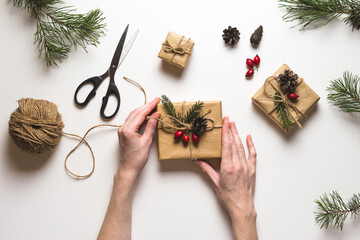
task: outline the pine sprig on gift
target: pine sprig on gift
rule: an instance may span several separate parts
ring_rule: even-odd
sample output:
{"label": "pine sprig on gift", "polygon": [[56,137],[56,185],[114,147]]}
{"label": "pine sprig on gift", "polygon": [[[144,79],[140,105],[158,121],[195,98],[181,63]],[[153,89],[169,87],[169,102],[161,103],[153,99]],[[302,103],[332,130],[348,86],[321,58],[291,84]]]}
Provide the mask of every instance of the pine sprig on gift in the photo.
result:
{"label": "pine sprig on gift", "polygon": [[319,200],[315,200],[317,207],[317,212],[314,211],[316,224],[320,225],[320,228],[328,228],[330,224],[336,229],[343,230],[344,222],[350,213],[352,218],[356,218],[360,211],[360,194],[355,194],[349,199],[347,203],[344,202],[339,194],[335,191],[331,192],[333,193],[328,194],[324,193]]}
{"label": "pine sprig on gift", "polygon": [[343,74],[343,78],[339,78],[330,82],[330,86],[326,89],[329,93],[327,97],[329,104],[338,107],[345,112],[360,112],[360,77],[356,75],[346,71]]}
{"label": "pine sprig on gift", "polygon": [[59,5],[65,3],[61,0],[45,0],[41,1],[35,0],[13,0],[13,5],[18,7],[25,8],[37,22],[37,29],[35,33],[35,43],[39,52],[39,58],[43,55],[47,66],[56,65],[64,60],[72,49],[77,49],[77,46],[81,46],[86,52],[86,45],[92,45],[97,46],[99,43],[99,38],[103,35],[106,24],[103,23],[104,17],[102,17],[102,12],[98,9],[92,10],[85,14],[76,14],[74,8],[70,6],[59,7]]}
{"label": "pine sprig on gift", "polygon": [[283,20],[289,22],[294,21],[298,21],[298,25],[302,26],[300,29],[301,31],[307,28],[315,28],[323,26],[336,19],[343,15],[347,15],[343,19],[344,23],[351,26],[353,30],[355,29],[360,30],[360,1],[356,0],[279,0],[279,7],[285,8],[288,12],[283,16]]}
{"label": "pine sprig on gift", "polygon": [[203,102],[199,101],[197,101],[187,112],[183,119],[185,123],[189,123],[193,121],[196,117],[197,118],[204,104]]}
{"label": "pine sprig on gift", "polygon": [[274,100],[275,100],[274,103],[276,106],[275,111],[277,115],[280,120],[280,123],[285,131],[288,131],[295,123],[291,121],[291,120],[286,109],[286,104],[282,102],[278,102],[276,101],[281,100],[280,93],[276,91],[275,93]]}

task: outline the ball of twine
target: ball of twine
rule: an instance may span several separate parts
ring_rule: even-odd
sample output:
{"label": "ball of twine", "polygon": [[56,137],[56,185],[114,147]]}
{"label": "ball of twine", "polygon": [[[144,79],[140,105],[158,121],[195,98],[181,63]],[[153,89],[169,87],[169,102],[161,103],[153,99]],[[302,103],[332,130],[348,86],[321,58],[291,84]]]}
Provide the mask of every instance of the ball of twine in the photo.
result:
{"label": "ball of twine", "polygon": [[62,137],[64,124],[63,124],[61,115],[58,111],[57,106],[53,103],[48,101],[29,98],[23,98],[18,101],[19,107],[11,114],[9,122],[9,133],[15,143],[21,150],[33,153],[43,153],[52,151],[57,145]]}

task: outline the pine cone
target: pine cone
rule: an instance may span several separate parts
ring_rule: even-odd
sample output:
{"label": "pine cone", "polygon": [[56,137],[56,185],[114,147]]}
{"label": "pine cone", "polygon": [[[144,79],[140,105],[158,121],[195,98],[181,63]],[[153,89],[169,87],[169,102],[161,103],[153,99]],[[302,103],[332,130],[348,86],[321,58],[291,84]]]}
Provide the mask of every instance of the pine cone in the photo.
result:
{"label": "pine cone", "polygon": [[297,74],[293,74],[293,72],[289,70],[285,70],[284,74],[280,74],[279,77],[279,81],[280,87],[284,92],[289,93],[294,92],[298,84],[297,82],[298,76]]}
{"label": "pine cone", "polygon": [[201,132],[206,131],[207,127],[207,121],[208,119],[203,116],[200,116],[196,118],[195,119],[192,124],[192,128],[194,132]]}
{"label": "pine cone", "polygon": [[260,42],[262,38],[263,32],[263,28],[261,24],[254,32],[251,36],[250,38],[250,42],[253,46],[257,46]]}
{"label": "pine cone", "polygon": [[240,38],[240,34],[239,30],[235,27],[233,29],[230,25],[228,28],[223,30],[223,36],[222,34],[223,39],[227,45],[233,46],[239,42]]}

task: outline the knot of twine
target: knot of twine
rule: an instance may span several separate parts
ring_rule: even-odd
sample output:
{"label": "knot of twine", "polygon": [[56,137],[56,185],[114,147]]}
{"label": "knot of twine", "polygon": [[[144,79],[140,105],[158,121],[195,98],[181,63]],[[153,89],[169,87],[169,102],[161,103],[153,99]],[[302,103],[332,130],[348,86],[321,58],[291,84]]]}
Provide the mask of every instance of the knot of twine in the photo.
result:
{"label": "knot of twine", "polygon": [[185,54],[190,54],[189,52],[185,51],[184,47],[188,44],[191,39],[190,37],[185,43],[181,44],[184,38],[184,36],[183,35],[179,42],[177,46],[173,46],[166,40],[164,44],[163,42],[164,50],[167,53],[173,53],[173,55],[171,60],[172,62],[175,56],[175,55],[179,55],[183,56]]}
{"label": "knot of twine", "polygon": [[[301,114],[299,115],[305,116],[305,113],[298,109],[296,105],[288,99],[287,95],[283,94],[282,91],[277,89],[272,82],[272,81],[276,81],[278,84],[278,77],[270,76],[272,77],[267,78],[264,84],[264,91],[265,95],[271,99],[271,101],[275,102],[276,103],[274,107],[268,114],[269,115],[270,115],[277,109],[278,105],[282,103],[285,104],[285,110],[293,121],[300,127],[298,128],[302,128],[301,124],[299,122],[295,116],[289,111],[289,107],[290,108],[294,110],[296,114]],[[267,88],[268,84],[275,92],[275,94],[268,92]],[[298,84],[299,86],[302,82],[302,79]],[[262,99],[265,100],[269,101],[269,99]]]}
{"label": "knot of twine", "polygon": [[[152,117],[148,116],[147,119],[155,119],[161,122],[161,126],[157,129],[162,129],[166,132],[170,133],[174,133],[178,131],[191,132],[193,132],[192,124],[181,121],[174,117],[170,115],[165,115],[160,118]],[[211,125],[207,127],[205,131],[210,131],[215,128],[222,128],[222,126],[215,126],[215,123],[213,119],[209,118],[205,119],[212,124]],[[192,160],[197,160],[193,156],[192,144],[189,144],[189,153],[190,151],[189,159]],[[184,107],[186,102],[184,101],[183,100],[182,107],[182,116],[184,113]],[[203,116],[205,116],[212,112],[210,108]],[[165,119],[170,119],[171,121],[170,123]],[[192,138],[190,138],[191,140],[192,142]]]}
{"label": "knot of twine", "polygon": [[[76,134],[68,133],[61,131],[64,127],[61,114],[58,111],[57,105],[49,101],[29,98],[24,98],[19,100],[18,101],[18,108],[11,114],[9,122],[9,133],[15,143],[21,150],[33,153],[41,153],[52,152],[61,140],[62,135],[71,136],[80,139],[79,143],[67,154],[64,163],[65,168],[68,173],[73,176],[81,179],[85,179],[91,176],[95,169],[95,158],[94,153],[89,143],[85,139],[92,130],[101,127],[114,127],[118,128],[123,125],[102,124],[96,125],[87,130],[83,137]],[[89,149],[92,156],[92,169],[88,174],[82,175],[77,174],[71,171],[67,166],[69,156],[77,150],[83,142]],[[137,86],[143,92],[146,105],[146,93],[139,83],[124,76],[124,79]]]}

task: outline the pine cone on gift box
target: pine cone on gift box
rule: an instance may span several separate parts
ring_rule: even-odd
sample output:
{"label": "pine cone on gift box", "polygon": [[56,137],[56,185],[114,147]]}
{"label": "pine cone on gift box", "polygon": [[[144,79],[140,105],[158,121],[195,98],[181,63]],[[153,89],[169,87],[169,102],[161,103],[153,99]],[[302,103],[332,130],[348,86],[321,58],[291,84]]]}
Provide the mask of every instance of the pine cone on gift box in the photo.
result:
{"label": "pine cone on gift box", "polygon": [[198,117],[193,121],[192,125],[193,131],[198,133],[201,132],[206,131],[207,127],[207,121],[208,119],[204,116],[200,116]]}
{"label": "pine cone on gift box", "polygon": [[230,25],[228,28],[223,30],[223,36],[222,34],[223,39],[227,45],[233,46],[239,42],[240,38],[240,34],[239,30],[235,27],[233,29]]}
{"label": "pine cone on gift box", "polygon": [[293,73],[291,70],[285,70],[284,74],[280,74],[279,77],[279,81],[280,87],[284,92],[289,93],[294,92],[296,88],[298,85],[297,81],[298,77],[298,75]]}

